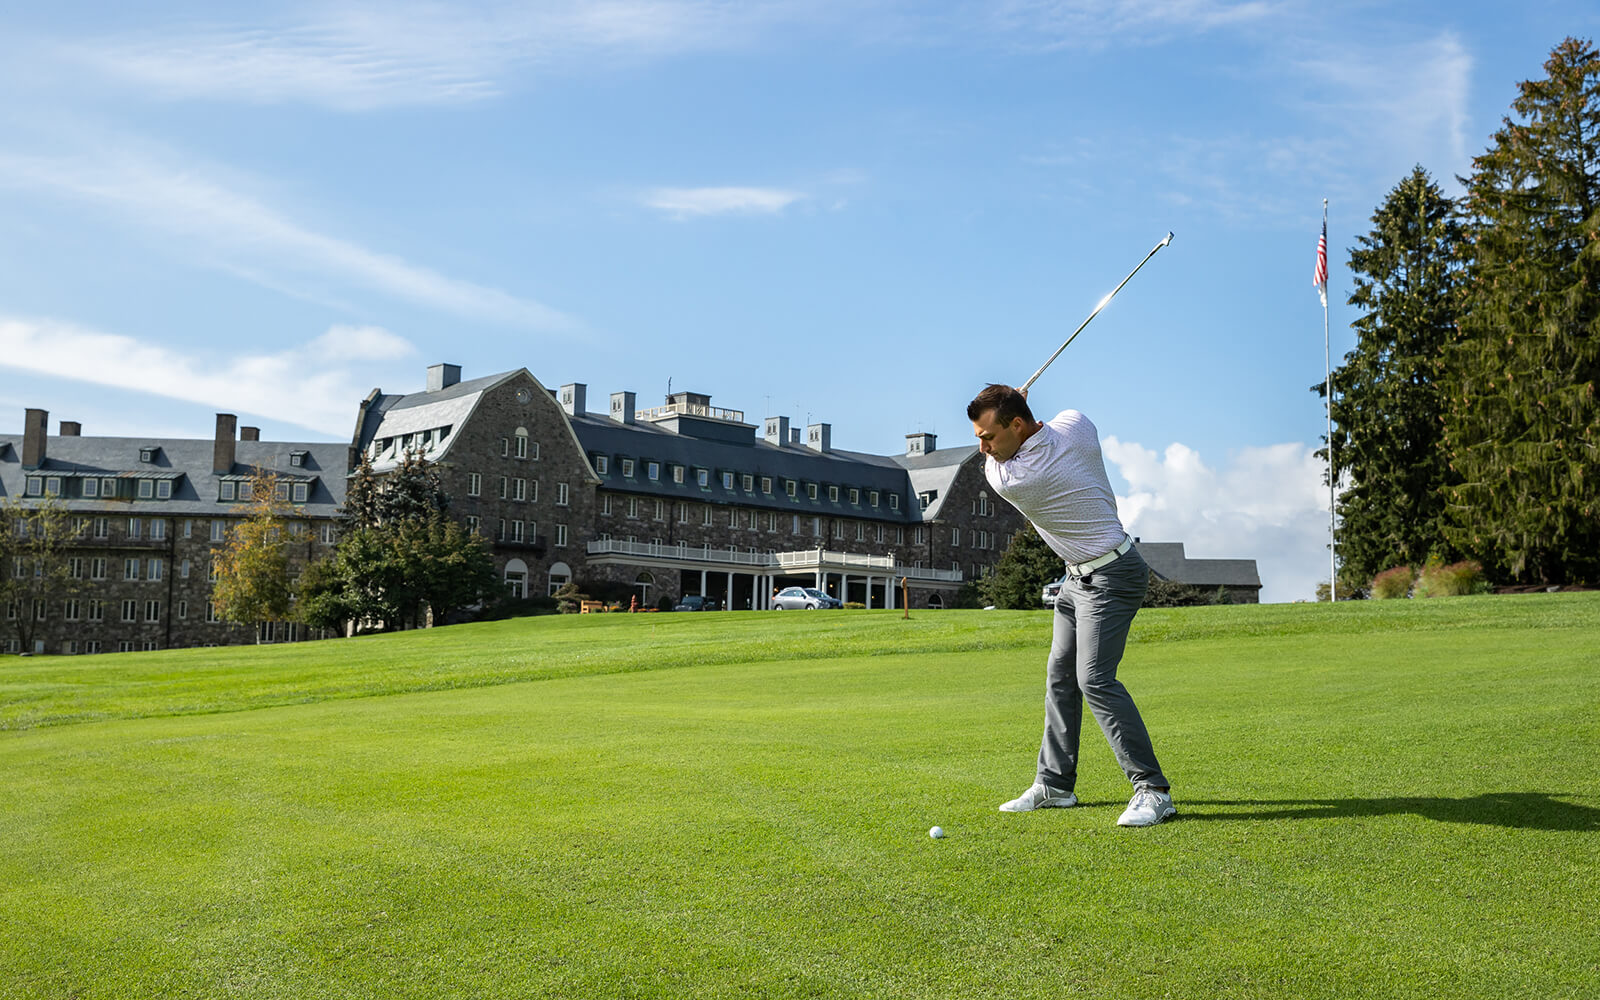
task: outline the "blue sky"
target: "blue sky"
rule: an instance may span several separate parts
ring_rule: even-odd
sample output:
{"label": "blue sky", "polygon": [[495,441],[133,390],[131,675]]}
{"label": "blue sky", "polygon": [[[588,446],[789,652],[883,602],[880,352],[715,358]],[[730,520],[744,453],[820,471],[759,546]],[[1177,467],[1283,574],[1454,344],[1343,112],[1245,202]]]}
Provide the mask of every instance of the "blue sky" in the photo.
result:
{"label": "blue sky", "polygon": [[1037,409],[1081,408],[1099,425],[1125,521],[1142,538],[1186,542],[1190,556],[1257,558],[1267,601],[1307,598],[1326,573],[1327,498],[1314,457],[1324,417],[1308,386],[1323,377],[1322,313],[1310,281],[1323,197],[1329,199],[1334,360],[1352,345],[1345,255],[1388,190],[1419,162],[1450,190],[1561,37],[1600,35],[1594,4],[1221,2],[746,2],[620,0],[515,4],[201,3],[6,5],[0,19],[0,427],[20,431],[23,407],[40,406],[94,434],[205,437],[223,409],[279,439],[345,440],[366,392],[418,390],[428,363],[458,362],[467,377],[524,366],[549,386],[584,381],[594,410],[618,389],[654,406],[671,386],[711,394],[714,405],[831,424],[837,448],[898,453],[908,432],[932,429],[946,445],[970,440],[963,405],[986,381],[1023,381],[1167,230],[1177,234],[1034,387]]}

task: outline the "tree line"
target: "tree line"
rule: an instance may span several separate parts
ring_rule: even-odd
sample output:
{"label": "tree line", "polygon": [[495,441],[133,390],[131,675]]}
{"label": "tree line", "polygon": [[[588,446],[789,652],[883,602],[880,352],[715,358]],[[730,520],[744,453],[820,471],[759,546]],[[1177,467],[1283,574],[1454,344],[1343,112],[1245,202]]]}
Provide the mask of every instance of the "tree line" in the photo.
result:
{"label": "tree line", "polygon": [[1600,573],[1600,211],[1600,53],[1590,41],[1567,38],[1550,53],[1543,79],[1525,81],[1485,152],[1474,158],[1460,197],[1450,198],[1420,165],[1390,191],[1349,256],[1357,343],[1331,375],[1333,432],[1321,454],[1345,487],[1336,502],[1340,589],[1365,589],[1376,575],[1393,567],[1477,560],[1491,579],[1501,584],[1592,584]]}

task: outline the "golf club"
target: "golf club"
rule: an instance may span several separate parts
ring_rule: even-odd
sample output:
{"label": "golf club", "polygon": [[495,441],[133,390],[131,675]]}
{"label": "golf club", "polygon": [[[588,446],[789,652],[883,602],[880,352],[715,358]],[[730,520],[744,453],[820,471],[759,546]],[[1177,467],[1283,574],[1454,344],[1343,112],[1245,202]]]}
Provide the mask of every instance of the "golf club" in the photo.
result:
{"label": "golf club", "polygon": [[1170,243],[1174,234],[1169,231],[1166,235],[1115,288],[1100,301],[1089,315],[1056,351],[1050,357],[1020,388],[1025,393],[1031,386],[1121,289],[1156,252]]}

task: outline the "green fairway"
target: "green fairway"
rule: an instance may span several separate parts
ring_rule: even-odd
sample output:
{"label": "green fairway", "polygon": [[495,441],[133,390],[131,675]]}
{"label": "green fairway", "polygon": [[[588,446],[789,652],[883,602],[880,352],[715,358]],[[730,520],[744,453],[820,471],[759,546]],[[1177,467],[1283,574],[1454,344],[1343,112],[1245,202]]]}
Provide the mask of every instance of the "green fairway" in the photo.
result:
{"label": "green fairway", "polygon": [[1079,808],[1013,816],[994,809],[1030,782],[1039,736],[1048,612],[873,612],[567,616],[283,647],[0,661],[0,997],[29,997],[1584,997],[1600,995],[1600,932],[1593,879],[1600,868],[1600,594],[1142,611],[1123,669],[1173,781],[1180,820],[1145,831],[1114,826],[1129,792],[1092,720],[1085,732]]}

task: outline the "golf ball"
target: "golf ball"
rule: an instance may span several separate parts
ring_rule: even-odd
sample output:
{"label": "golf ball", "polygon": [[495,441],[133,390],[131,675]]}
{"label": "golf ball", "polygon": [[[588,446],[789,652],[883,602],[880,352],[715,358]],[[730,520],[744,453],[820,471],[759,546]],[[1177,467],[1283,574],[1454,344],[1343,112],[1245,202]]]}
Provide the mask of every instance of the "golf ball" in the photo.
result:
{"label": "golf ball", "polygon": [[937,826],[933,826],[929,831],[930,838],[937,839],[944,838],[945,834],[941,827]]}

